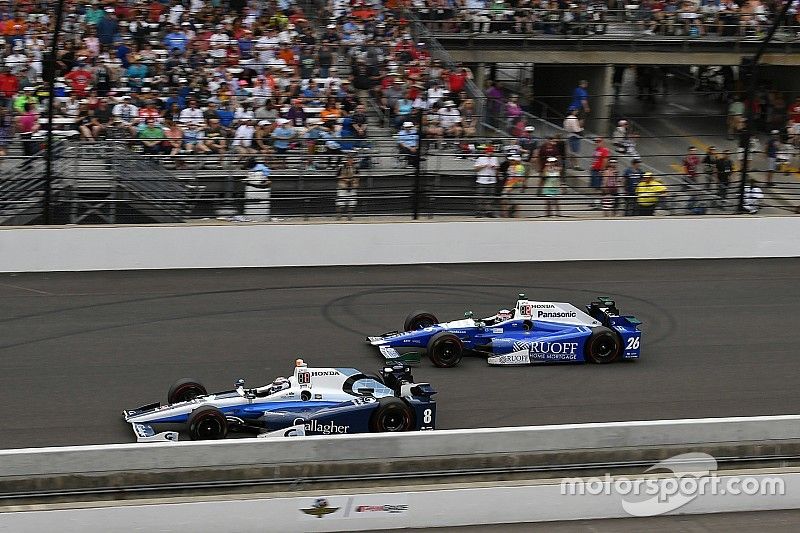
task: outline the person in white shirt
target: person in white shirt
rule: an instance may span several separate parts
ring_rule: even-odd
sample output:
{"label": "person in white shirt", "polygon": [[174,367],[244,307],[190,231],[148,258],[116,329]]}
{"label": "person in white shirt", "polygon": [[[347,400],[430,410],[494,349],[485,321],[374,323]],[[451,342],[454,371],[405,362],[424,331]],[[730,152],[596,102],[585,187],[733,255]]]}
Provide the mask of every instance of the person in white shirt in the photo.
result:
{"label": "person in white shirt", "polygon": [[112,109],[112,115],[119,118],[124,123],[130,126],[138,116],[138,107],[130,103],[130,96],[124,96],[121,103],[116,104]]}
{"label": "person in white shirt", "polygon": [[232,145],[236,153],[245,154],[253,154],[257,151],[252,147],[255,130],[252,119],[246,119],[236,128]]}
{"label": "person in white shirt", "polygon": [[442,99],[445,95],[445,91],[442,87],[438,82],[434,82],[433,86],[427,90],[427,104],[428,108],[432,107],[434,103],[435,103]]}
{"label": "person in white shirt", "polygon": [[761,188],[757,186],[756,180],[751,179],[748,185],[744,189],[743,208],[750,214],[756,214],[760,208],[760,203],[764,196]]}
{"label": "person in white shirt", "polygon": [[251,121],[255,119],[253,111],[250,102],[243,102],[241,106],[237,108],[234,114],[234,120],[238,123],[248,120]]}
{"label": "person in white shirt", "polygon": [[455,107],[455,103],[451,100],[447,100],[444,105],[439,111],[440,123],[446,137],[457,138],[462,137],[463,129],[461,126],[461,118],[459,110]]}
{"label": "person in white shirt", "polygon": [[176,2],[170,9],[168,19],[169,23],[173,25],[178,25],[185,10],[184,6],[180,2]]}
{"label": "person in white shirt", "polygon": [[185,125],[191,123],[201,126],[204,124],[204,118],[203,111],[198,106],[196,100],[192,99],[189,103],[189,107],[182,110],[179,116],[180,122]]}
{"label": "person in white shirt", "polygon": [[492,206],[493,206],[496,193],[497,176],[497,172],[499,165],[497,158],[493,156],[493,147],[489,144],[485,149],[485,153],[476,160],[474,164],[476,175],[477,217],[487,216],[488,217],[496,217]]}
{"label": "person in white shirt", "polygon": [[214,34],[210,37],[209,42],[210,49],[209,54],[212,58],[219,59],[224,59],[227,54],[227,48],[231,39],[224,30],[224,26],[218,25]]}
{"label": "person in white shirt", "polygon": [[568,133],[569,155],[569,160],[573,169],[577,171],[583,170],[578,164],[578,157],[580,152],[581,136],[583,132],[583,127],[580,120],[577,115],[579,111],[574,107],[570,107],[568,114],[563,123],[563,127]]}

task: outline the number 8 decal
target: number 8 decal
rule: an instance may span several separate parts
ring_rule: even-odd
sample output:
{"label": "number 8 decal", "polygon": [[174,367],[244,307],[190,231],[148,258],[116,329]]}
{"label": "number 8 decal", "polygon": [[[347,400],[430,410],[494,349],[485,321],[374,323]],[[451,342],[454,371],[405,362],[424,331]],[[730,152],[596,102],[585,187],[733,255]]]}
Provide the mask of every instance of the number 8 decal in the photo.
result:
{"label": "number 8 decal", "polygon": [[629,338],[626,346],[626,350],[634,350],[639,348],[640,344],[640,337],[633,337]]}
{"label": "number 8 decal", "polygon": [[426,424],[430,424],[432,421],[432,410],[430,409],[425,409],[423,412],[423,422]]}

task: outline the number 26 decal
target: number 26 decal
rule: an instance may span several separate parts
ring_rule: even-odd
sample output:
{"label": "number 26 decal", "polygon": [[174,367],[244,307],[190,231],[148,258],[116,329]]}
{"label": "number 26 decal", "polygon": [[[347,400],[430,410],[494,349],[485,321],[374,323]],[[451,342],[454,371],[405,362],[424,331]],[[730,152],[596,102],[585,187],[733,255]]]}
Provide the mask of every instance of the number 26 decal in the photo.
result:
{"label": "number 26 decal", "polygon": [[632,337],[627,340],[626,350],[635,350],[639,348],[640,344],[640,337]]}

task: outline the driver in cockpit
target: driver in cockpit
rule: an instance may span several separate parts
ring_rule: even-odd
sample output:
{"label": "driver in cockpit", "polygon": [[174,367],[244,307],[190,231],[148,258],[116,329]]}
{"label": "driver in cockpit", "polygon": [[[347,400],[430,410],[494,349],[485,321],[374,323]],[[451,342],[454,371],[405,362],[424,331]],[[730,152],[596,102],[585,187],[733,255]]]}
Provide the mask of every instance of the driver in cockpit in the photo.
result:
{"label": "driver in cockpit", "polygon": [[286,389],[290,388],[290,383],[288,379],[283,377],[277,377],[271,384],[253,389],[251,389],[252,393],[257,397],[266,397]]}
{"label": "driver in cockpit", "polygon": [[496,316],[486,319],[484,326],[490,326],[509,320],[513,318],[513,314],[510,310],[506,309],[502,309],[497,312]]}

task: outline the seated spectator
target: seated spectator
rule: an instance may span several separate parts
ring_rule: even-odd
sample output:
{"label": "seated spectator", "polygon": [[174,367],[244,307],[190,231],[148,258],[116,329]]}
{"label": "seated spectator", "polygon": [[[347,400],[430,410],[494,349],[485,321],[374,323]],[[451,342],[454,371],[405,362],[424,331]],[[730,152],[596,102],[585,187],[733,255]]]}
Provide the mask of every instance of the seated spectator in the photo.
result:
{"label": "seated spectator", "polygon": [[183,131],[177,123],[171,118],[166,118],[164,121],[164,131],[165,139],[162,145],[163,153],[170,156],[175,156],[180,153],[183,143]]}
{"label": "seated spectator", "polygon": [[451,100],[447,100],[439,111],[440,123],[445,137],[456,138],[461,138],[463,134],[463,129],[461,125],[461,118],[459,110],[455,107],[455,103]]}
{"label": "seated spectator", "polygon": [[335,98],[329,97],[326,102],[325,108],[320,113],[320,117],[322,120],[324,125],[329,129],[333,129],[341,118],[343,118],[344,114],[339,103],[338,104]]}
{"label": "seated spectator", "polygon": [[193,98],[189,100],[189,106],[181,111],[180,116],[180,121],[185,125],[192,123],[199,127],[204,124],[204,117],[203,112],[199,107],[196,99]]}
{"label": "seated spectator", "polygon": [[237,153],[247,155],[251,155],[256,153],[256,151],[253,147],[253,138],[255,133],[255,129],[253,126],[253,120],[249,118],[244,118],[234,132],[234,137],[232,143],[233,150]]}
{"label": "seated spectator", "polygon": [[163,141],[165,137],[164,131],[156,123],[155,118],[148,117],[145,121],[144,127],[138,131],[137,138],[142,140],[143,151],[145,155],[157,155],[162,153]]}
{"label": "seated spectator", "polygon": [[220,155],[220,161],[222,161],[223,157],[227,150],[227,130],[222,127],[219,118],[210,118],[208,121],[208,125],[205,130],[203,143],[208,153]]}
{"label": "seated spectator", "polygon": [[363,104],[358,104],[356,108],[355,112],[352,116],[352,121],[354,134],[357,139],[364,139],[367,137],[368,125],[368,118],[366,114],[366,106]]}
{"label": "seated spectator", "polygon": [[286,112],[285,118],[289,120],[293,127],[304,127],[306,124],[306,116],[301,99],[295,98],[292,102],[290,109]]}
{"label": "seated spectator", "polygon": [[89,126],[94,139],[101,139],[109,125],[113,115],[112,110],[108,105],[107,99],[103,98],[99,100],[98,105],[92,112]]}
{"label": "seated spectator", "polygon": [[321,118],[309,118],[307,122],[307,128],[303,136],[306,142],[308,157],[306,160],[306,170],[316,170],[317,166],[315,163],[315,156],[319,144],[325,139],[329,138],[330,134],[327,127],[323,123]]}
{"label": "seated spectator", "polygon": [[199,154],[207,153],[210,150],[203,144],[204,134],[196,122],[191,120],[185,123],[181,122],[183,129],[183,150],[190,154],[200,153]]}
{"label": "seated spectator", "polygon": [[269,154],[273,152],[272,148],[271,139],[272,123],[267,120],[262,120],[257,122],[253,140],[253,148],[260,154]]}
{"label": "seated spectator", "polygon": [[286,158],[285,156],[288,152],[291,145],[291,140],[295,138],[295,130],[288,119],[281,118],[277,120],[277,126],[272,132],[271,136],[273,140],[273,145],[275,152],[278,156],[277,164],[283,168],[286,168]]}
{"label": "seated spectator", "polygon": [[412,122],[404,122],[397,138],[398,147],[401,155],[405,157],[407,167],[414,167],[418,156],[418,151],[419,137]]}

